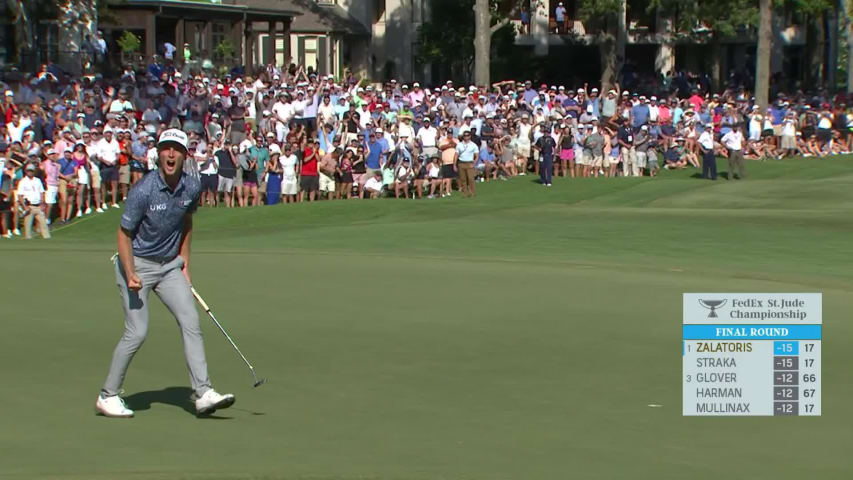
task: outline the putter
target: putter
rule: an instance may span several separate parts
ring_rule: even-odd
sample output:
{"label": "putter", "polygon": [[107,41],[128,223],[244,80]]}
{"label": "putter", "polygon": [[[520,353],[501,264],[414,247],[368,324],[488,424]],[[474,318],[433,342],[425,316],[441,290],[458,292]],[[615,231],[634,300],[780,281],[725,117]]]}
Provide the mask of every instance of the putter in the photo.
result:
{"label": "putter", "polygon": [[266,378],[258,379],[253,367],[239,349],[235,343],[215,317],[211,311],[211,309],[195,289],[194,287],[190,286],[192,294],[201,306],[223,334],[248,367],[253,377],[254,381],[253,387],[256,388],[267,382]]}

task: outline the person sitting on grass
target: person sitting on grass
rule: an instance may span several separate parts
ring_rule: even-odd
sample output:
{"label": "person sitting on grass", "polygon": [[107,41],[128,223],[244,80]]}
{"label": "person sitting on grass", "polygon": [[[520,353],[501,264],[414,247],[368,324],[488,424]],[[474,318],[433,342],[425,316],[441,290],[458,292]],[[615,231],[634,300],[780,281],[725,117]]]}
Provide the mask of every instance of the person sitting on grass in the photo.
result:
{"label": "person sitting on grass", "polygon": [[421,155],[416,158],[412,167],[412,174],[415,197],[419,199],[423,197],[423,192],[428,183],[426,176],[427,172],[427,166],[424,157]]}
{"label": "person sitting on grass", "polygon": [[684,140],[683,138],[679,137],[676,140],[664,154],[665,166],[666,169],[682,169],[687,167],[688,163]]}
{"label": "person sitting on grass", "polygon": [[496,156],[492,142],[487,142],[486,147],[480,150],[479,156],[476,168],[481,176],[481,182],[487,182],[490,180],[496,180],[497,178],[498,169],[495,164],[496,160]]}
{"label": "person sitting on grass", "polygon": [[428,198],[435,198],[437,189],[440,195],[442,180],[440,176],[441,166],[440,157],[437,154],[430,159],[430,162],[427,168],[427,175],[430,186],[430,193]]}
{"label": "person sitting on grass", "polygon": [[402,198],[408,198],[409,185],[409,181],[412,175],[412,170],[409,165],[409,159],[405,157],[398,164],[394,171],[394,188],[395,198],[401,198],[401,191],[403,194]]}
{"label": "person sitting on grass", "polygon": [[383,188],[385,192],[390,194],[394,187],[396,180],[395,174],[397,162],[397,158],[393,158],[381,167],[381,173]]}
{"label": "person sitting on grass", "polygon": [[364,186],[364,191],[368,198],[374,199],[379,197],[382,191],[383,187],[382,172],[376,171],[371,178],[367,180]]}

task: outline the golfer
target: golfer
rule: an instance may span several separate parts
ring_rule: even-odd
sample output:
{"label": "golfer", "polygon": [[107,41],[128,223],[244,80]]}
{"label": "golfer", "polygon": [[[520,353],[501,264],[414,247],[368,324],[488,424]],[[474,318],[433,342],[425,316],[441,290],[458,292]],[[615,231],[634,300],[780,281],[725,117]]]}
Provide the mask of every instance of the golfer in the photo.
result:
{"label": "golfer", "polygon": [[125,330],[115,349],[107,378],[96,403],[96,412],[109,417],[132,417],[134,413],[118,395],[131,360],[145,339],[149,320],[148,305],[150,292],[156,293],[175,317],[180,327],[196,410],[199,415],[205,415],[234,404],[235,398],[232,394],[221,395],[212,389],[208,375],[203,342],[198,317],[190,287],[189,262],[192,227],[192,214],[197,208],[201,189],[200,180],[182,172],[187,150],[187,135],[180,130],[170,129],[161,133],[157,147],[159,169],[148,173],[132,187],[128,196],[118,232],[118,261],[116,265],[116,278],[125,315]]}

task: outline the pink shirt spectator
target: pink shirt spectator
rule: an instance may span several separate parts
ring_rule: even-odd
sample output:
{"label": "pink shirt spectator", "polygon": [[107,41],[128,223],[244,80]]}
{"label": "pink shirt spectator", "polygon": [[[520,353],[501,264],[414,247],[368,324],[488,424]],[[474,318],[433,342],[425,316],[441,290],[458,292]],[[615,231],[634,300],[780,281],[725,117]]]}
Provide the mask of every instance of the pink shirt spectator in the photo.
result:
{"label": "pink shirt spectator", "polygon": [[59,164],[53,162],[49,160],[43,161],[41,167],[44,172],[46,182],[48,186],[58,186]]}

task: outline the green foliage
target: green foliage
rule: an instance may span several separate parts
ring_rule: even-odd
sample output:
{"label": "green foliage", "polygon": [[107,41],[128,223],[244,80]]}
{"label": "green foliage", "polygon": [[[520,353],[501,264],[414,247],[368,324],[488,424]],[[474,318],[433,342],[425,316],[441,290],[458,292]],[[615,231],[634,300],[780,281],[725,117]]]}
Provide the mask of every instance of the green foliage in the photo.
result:
{"label": "green foliage", "polygon": [[214,55],[219,59],[227,59],[233,57],[235,51],[235,47],[229,38],[225,37],[214,47]]}
{"label": "green foliage", "polygon": [[621,0],[581,0],[579,8],[580,17],[584,20],[589,20],[618,14],[620,8]]}
{"label": "green foliage", "polygon": [[424,63],[434,62],[447,64],[464,61],[473,57],[474,21],[473,0],[436,0],[433,5],[431,22],[423,23],[418,32],[418,41],[419,47],[417,55],[418,61]]}
{"label": "green foliage", "polygon": [[827,11],[833,8],[833,0],[785,0],[782,2],[803,14],[808,15],[818,15]]}
{"label": "green foliage", "polygon": [[[758,26],[758,2],[754,0],[697,0],[693,2],[686,2],[682,0],[650,0],[649,9],[660,8],[664,13],[673,16],[675,30],[680,34],[689,37],[702,36],[711,33],[719,37],[730,37],[735,35],[739,29],[749,26]],[[700,27],[707,27],[707,32]]]}
{"label": "green foliage", "polygon": [[117,42],[122,52],[126,53],[130,53],[138,51],[141,45],[141,40],[134,34],[126,30],[118,40]]}
{"label": "green foliage", "polygon": [[[466,78],[470,76],[474,57],[474,39],[475,35],[474,0],[435,0],[432,9],[432,20],[423,24],[418,31],[418,50],[415,58],[420,64],[432,63],[440,65],[453,72]],[[492,39],[492,60],[506,61],[514,43],[515,32],[510,23],[494,32]],[[492,13],[492,25],[498,24],[507,17],[497,9],[497,4],[493,4]]]}

